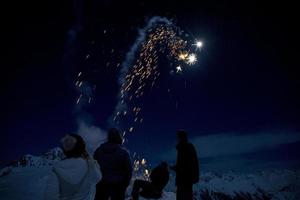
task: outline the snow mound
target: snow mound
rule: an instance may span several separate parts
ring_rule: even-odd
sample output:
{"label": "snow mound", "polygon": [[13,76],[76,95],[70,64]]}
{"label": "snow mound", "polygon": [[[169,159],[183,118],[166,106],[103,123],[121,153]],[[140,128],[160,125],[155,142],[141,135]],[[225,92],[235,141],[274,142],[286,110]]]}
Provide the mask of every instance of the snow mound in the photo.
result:
{"label": "snow mound", "polygon": [[[139,200],[175,200],[176,198],[176,194],[172,192],[165,192],[167,191],[163,192],[163,194],[161,198],[157,199],[148,199],[141,197],[139,197]],[[129,200],[130,200],[130,198],[126,199]]]}
{"label": "snow mound", "polygon": [[[213,200],[220,200],[224,199],[228,200],[237,199],[244,200],[249,199],[253,200],[257,199],[280,200],[300,200],[300,170],[269,170],[256,173],[248,174],[241,174],[234,172],[232,172],[221,174],[209,172],[203,173],[201,175],[199,184],[194,186],[195,196],[194,200],[204,200],[208,199]],[[45,188],[47,177],[54,163],[64,158],[63,151],[59,148],[55,148],[40,156],[26,155],[22,157],[20,161],[15,162],[9,166],[3,168],[0,172],[0,199],[19,200],[19,199],[34,200],[41,200]],[[160,200],[176,200],[175,190],[174,176],[172,175],[165,192]],[[128,198],[131,191],[132,185],[128,189]],[[144,198],[140,198],[141,200],[145,200]]]}
{"label": "snow mound", "polygon": [[41,168],[39,167],[53,166],[54,163],[64,158],[63,150],[60,148],[57,147],[50,150],[44,154],[40,156],[36,156],[28,154],[29,155],[25,155],[17,162],[17,166],[24,167],[36,167]]}

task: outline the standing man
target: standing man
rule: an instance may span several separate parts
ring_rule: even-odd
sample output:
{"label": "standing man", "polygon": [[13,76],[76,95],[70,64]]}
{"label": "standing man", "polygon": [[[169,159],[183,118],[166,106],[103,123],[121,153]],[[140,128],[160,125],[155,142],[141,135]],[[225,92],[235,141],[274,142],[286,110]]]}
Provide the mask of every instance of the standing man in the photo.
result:
{"label": "standing man", "polygon": [[192,200],[193,198],[193,184],[198,183],[199,179],[199,167],[197,154],[194,145],[188,142],[187,132],[186,132],[182,130],[178,130],[177,135],[178,143],[176,147],[177,151],[177,160],[176,165],[171,168],[172,169],[176,172],[176,182],[177,190],[176,199],[179,200]]}
{"label": "standing man", "polygon": [[96,195],[95,200],[125,200],[125,195],[126,189],[130,182],[132,175],[132,169],[131,160],[128,152],[122,145],[122,138],[119,132],[116,128],[113,128],[108,131],[108,141],[100,146],[94,153],[94,159],[98,161],[102,173],[102,177],[101,181],[97,184],[96,189]]}

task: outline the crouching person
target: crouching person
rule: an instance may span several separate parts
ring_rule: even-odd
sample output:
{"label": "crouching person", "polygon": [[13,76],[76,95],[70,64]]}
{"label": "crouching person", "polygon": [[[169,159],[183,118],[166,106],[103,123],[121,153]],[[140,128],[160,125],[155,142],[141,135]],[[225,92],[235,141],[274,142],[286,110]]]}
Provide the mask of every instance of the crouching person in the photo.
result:
{"label": "crouching person", "polygon": [[95,189],[97,182],[101,179],[101,174],[98,163],[89,156],[86,150],[86,146],[84,140],[79,135],[73,134],[68,134],[61,140],[62,144],[62,148],[64,153],[66,157],[65,159],[55,164],[50,175],[48,179],[44,196],[45,200],[90,200],[94,198],[95,194]]}
{"label": "crouching person", "polygon": [[103,176],[100,182],[96,186],[97,190],[95,200],[124,200],[125,198],[126,189],[130,182],[132,174],[132,166],[130,157],[128,152],[122,145],[122,138],[119,132],[116,128],[113,128],[108,131],[108,135],[107,142],[103,144],[96,150],[94,154],[94,158],[98,161]]}
{"label": "crouching person", "polygon": [[169,175],[168,166],[166,162],[162,162],[161,164],[153,169],[150,175],[150,181],[139,180],[135,180],[133,187],[132,194],[132,200],[138,200],[140,194],[143,198],[147,198],[156,199],[161,198],[163,190],[167,184],[169,180]]}

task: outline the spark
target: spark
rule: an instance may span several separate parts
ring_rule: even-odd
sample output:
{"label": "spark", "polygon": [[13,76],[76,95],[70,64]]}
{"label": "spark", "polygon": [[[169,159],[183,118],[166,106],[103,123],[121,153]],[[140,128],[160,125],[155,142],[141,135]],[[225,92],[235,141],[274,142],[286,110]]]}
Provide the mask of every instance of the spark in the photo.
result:
{"label": "spark", "polygon": [[181,66],[177,66],[176,69],[176,73],[182,72],[182,70]]}
{"label": "spark", "polygon": [[203,47],[203,42],[201,41],[196,41],[194,45],[195,45],[197,49],[199,49]]}
{"label": "spark", "polygon": [[133,127],[130,127],[129,132],[132,132],[133,131]]}
{"label": "spark", "polygon": [[192,64],[196,64],[194,63],[198,60],[197,59],[196,55],[192,53],[193,54],[189,54],[189,56],[187,58],[187,64],[194,65]]}
{"label": "spark", "polygon": [[82,95],[81,93],[76,102],[76,104],[80,104],[79,103],[82,97]]}
{"label": "spark", "polygon": [[180,53],[178,57],[179,60],[186,60],[188,56],[188,53],[186,52],[182,53]]}

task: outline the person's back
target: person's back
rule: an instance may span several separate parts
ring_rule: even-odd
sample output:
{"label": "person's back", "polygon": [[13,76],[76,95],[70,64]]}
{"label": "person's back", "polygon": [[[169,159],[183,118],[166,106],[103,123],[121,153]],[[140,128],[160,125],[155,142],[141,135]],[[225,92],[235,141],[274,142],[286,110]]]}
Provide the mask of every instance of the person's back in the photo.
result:
{"label": "person's back", "polygon": [[168,167],[166,163],[162,163],[162,164],[154,168],[151,173],[150,178],[152,183],[158,190],[162,191],[167,184],[169,180],[169,172]]}
{"label": "person's back", "polygon": [[[49,196],[45,199],[75,200],[89,200],[94,197],[95,191],[95,186],[100,178],[99,173],[96,168],[97,163],[95,164],[93,160],[85,160],[81,158],[71,158],[59,162],[54,165],[52,175],[51,173],[46,187],[55,187],[52,191],[48,191],[46,195]],[[54,185],[60,185],[58,186]]]}
{"label": "person's back", "polygon": [[150,181],[142,180],[137,178],[134,182],[132,191],[131,196],[132,196],[132,200],[138,200],[140,195],[141,196],[147,199],[158,199],[162,197],[164,187],[166,186],[169,180],[169,175],[168,166],[166,162],[162,162],[162,163],[153,169],[150,175]]}
{"label": "person's back", "polygon": [[127,151],[118,144],[108,142],[103,144],[98,148],[94,154],[94,159],[98,161],[102,174],[102,181],[109,183],[115,184],[122,183],[127,184],[127,183],[131,177],[131,170],[129,156]]}
{"label": "person's back", "polygon": [[193,184],[197,183],[199,180],[199,167],[197,154],[194,145],[188,142],[187,133],[188,132],[182,131],[178,131],[177,133],[178,143],[176,147],[177,151],[177,160],[176,165],[171,169],[174,169],[176,173],[176,184],[177,188],[176,195],[177,195],[176,199],[179,200],[192,200],[193,198]]}
{"label": "person's back", "polygon": [[131,160],[129,154],[126,149],[122,148],[122,138],[117,129],[110,129],[108,133],[108,142],[103,144],[95,151],[94,155],[94,159],[99,163],[102,174],[102,179],[97,185],[96,199],[107,200],[109,199],[114,200],[120,200],[125,199],[125,193],[131,179],[132,173],[132,169]]}
{"label": "person's back", "polygon": [[194,148],[193,144],[186,142],[187,143],[183,142],[177,145],[177,154],[176,175],[176,183],[177,185],[188,184],[194,184],[198,182],[199,178],[199,173],[198,160],[195,148]]}

